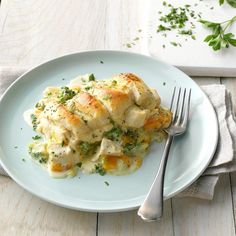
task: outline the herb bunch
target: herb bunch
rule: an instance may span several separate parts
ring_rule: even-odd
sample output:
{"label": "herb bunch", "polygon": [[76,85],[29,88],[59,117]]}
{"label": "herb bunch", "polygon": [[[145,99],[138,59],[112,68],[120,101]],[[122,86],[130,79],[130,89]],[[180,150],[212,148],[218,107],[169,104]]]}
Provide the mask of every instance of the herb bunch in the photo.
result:
{"label": "herb bunch", "polygon": [[207,36],[204,40],[204,42],[207,42],[210,47],[211,47],[216,51],[221,49],[222,48],[229,48],[230,45],[235,47],[236,45],[236,39],[233,33],[227,32],[227,30],[236,20],[236,16],[235,16],[229,20],[222,22],[219,23],[215,22],[208,21],[201,19],[199,22],[201,23],[212,31],[212,33]]}

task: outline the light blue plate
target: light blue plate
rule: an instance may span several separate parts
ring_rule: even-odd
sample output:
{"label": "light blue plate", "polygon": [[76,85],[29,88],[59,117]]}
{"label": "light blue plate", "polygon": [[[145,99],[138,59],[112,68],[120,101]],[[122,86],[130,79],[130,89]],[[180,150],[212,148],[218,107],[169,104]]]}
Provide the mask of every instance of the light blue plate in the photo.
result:
{"label": "light blue plate", "polygon": [[[172,66],[146,56],[131,53],[115,51],[90,51],[64,56],[45,63],[29,71],[20,77],[7,91],[2,98],[0,104],[0,160],[5,169],[14,180],[25,189],[41,198],[58,205],[79,210],[105,212],[122,211],[138,207],[144,199],[155,176],[163,149],[163,144],[153,144],[150,153],[144,161],[143,166],[133,174],[118,177],[114,176],[86,175],[80,173],[77,177],[66,179],[53,179],[38,165],[32,161],[27,152],[27,145],[35,134],[24,121],[22,115],[24,111],[32,107],[41,98],[43,90],[48,86],[61,86],[66,84],[75,76],[88,73],[94,73],[97,79],[106,78],[121,72],[132,72],[142,77],[149,86],[157,89],[164,105],[168,106],[174,86],[180,86],[192,88],[192,102],[189,129],[185,135],[176,139],[172,147],[166,171],[164,194],[166,198],[173,196],[188,186],[197,179],[208,165],[214,153],[218,138],[218,128],[215,114],[211,104],[199,87],[186,75]],[[103,182],[108,181],[109,187]]]}

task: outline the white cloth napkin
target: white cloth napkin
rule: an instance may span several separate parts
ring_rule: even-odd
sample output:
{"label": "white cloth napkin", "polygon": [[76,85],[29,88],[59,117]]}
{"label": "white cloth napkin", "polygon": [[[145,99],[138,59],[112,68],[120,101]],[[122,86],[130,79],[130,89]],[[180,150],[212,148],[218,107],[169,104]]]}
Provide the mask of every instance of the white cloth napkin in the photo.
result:
{"label": "white cloth napkin", "polygon": [[[202,86],[203,91],[207,94],[215,109],[218,118],[219,126],[219,140],[216,152],[209,166],[200,178],[185,190],[177,195],[176,197],[193,197],[207,199],[212,199],[214,194],[214,189],[218,180],[220,174],[229,172],[236,171],[236,125],[232,109],[232,102],[230,92],[226,89],[224,85],[209,85],[207,86]],[[18,77],[27,70],[24,68],[0,68],[0,97],[8,86]],[[7,175],[7,174],[0,165],[0,174]]]}
{"label": "white cloth napkin", "polygon": [[218,180],[220,174],[225,173],[236,171],[236,124],[232,106],[232,100],[230,92],[226,89],[224,85],[208,85],[206,86],[202,86],[202,89],[206,94],[210,100],[215,110],[218,119],[219,129],[219,136],[218,145],[216,151],[212,160],[209,166],[205,171],[202,176],[189,187],[185,190],[175,197],[195,197],[200,198],[207,199],[211,200],[214,195],[214,189]]}

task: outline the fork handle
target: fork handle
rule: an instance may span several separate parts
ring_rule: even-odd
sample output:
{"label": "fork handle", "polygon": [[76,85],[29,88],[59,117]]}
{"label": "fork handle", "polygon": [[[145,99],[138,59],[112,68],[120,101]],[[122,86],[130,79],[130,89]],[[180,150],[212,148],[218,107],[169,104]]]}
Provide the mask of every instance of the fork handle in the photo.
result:
{"label": "fork handle", "polygon": [[164,182],[165,170],[168,157],[171,145],[173,140],[173,136],[172,135],[168,135],[168,136],[164,149],[161,159],[160,165],[154,181],[152,185],[146,198],[140,207],[138,211],[138,215],[145,221],[149,222],[154,221],[162,217],[163,211],[163,192]]}

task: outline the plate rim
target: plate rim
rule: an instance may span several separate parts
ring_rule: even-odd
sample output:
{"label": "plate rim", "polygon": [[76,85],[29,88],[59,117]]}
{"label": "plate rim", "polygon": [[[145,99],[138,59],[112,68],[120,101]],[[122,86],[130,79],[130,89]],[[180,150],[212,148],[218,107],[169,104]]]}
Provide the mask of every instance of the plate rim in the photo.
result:
{"label": "plate rim", "polygon": [[[219,136],[219,126],[217,118],[216,112],[211,102],[208,97],[197,83],[188,75],[176,67],[152,56],[140,53],[135,52],[131,52],[123,50],[103,50],[97,49],[99,50],[88,50],[78,51],[71,53],[65,54],[61,56],[52,58],[41,63],[31,67],[28,69],[13,82],[3,93],[0,98],[0,104],[4,97],[13,86],[27,74],[36,69],[48,63],[71,56],[89,53],[110,53],[125,54],[129,54],[135,56],[141,56],[163,64],[166,66],[171,67],[179,73],[191,80],[202,92],[202,94],[208,102],[214,115],[214,121],[216,136],[215,134],[214,146],[212,149],[210,156],[208,160],[205,164],[201,171],[199,171],[191,181],[174,192],[165,197],[165,201],[166,200],[176,195],[181,192],[187,188],[199,178],[206,169],[210,163],[215,153],[217,147]],[[39,198],[56,205],[70,209],[79,210],[89,212],[118,212],[136,209],[141,205],[139,204],[134,204],[129,207],[125,206],[116,208],[117,207],[110,208],[108,209],[104,207],[100,208],[99,207],[95,208],[84,207],[72,206],[68,204],[52,200],[43,196],[37,192],[33,191],[20,180],[19,180],[9,171],[8,167],[4,164],[0,154],[0,163],[6,172],[16,183],[29,192],[35,196],[39,197]],[[136,198],[138,199],[146,196],[144,195],[140,196]],[[123,203],[126,200],[122,200]]]}

